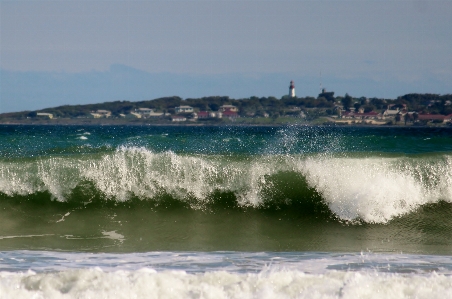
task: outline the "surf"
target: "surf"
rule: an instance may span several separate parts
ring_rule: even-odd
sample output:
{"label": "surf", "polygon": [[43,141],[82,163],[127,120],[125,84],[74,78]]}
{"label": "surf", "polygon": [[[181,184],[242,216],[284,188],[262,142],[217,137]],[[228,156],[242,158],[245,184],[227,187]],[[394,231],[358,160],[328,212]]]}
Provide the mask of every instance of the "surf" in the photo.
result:
{"label": "surf", "polygon": [[[313,292],[323,298],[358,297],[386,298],[396,296],[402,298],[411,298],[414,292],[421,298],[444,298],[448,296],[452,282],[450,258],[446,256],[359,253],[355,254],[333,254],[317,252],[303,253],[269,252],[160,252],[125,254],[100,254],[67,252],[17,251],[15,252],[0,252],[0,258],[8,265],[18,265],[16,271],[0,272],[0,296],[7,298],[49,297],[88,298],[95,294],[100,297],[197,298],[202,297],[229,298],[253,298],[257,296],[261,298],[295,298],[312,297]],[[33,270],[29,270],[26,266],[33,264]],[[21,259],[21,264],[14,260],[18,257]],[[80,269],[80,263],[86,266]]]}
{"label": "surf", "polygon": [[260,209],[304,205],[324,206],[338,219],[349,222],[386,223],[396,218],[413,212],[425,205],[452,201],[452,156],[448,154],[397,156],[325,154],[255,155],[219,155],[177,154],[171,151],[157,152],[141,147],[122,146],[111,152],[0,162],[0,194],[5,198],[38,198],[49,201],[86,203],[98,200],[117,203],[137,200],[154,202],[157,206],[162,201],[171,199],[191,209],[205,209],[229,201],[228,205],[243,209]]}

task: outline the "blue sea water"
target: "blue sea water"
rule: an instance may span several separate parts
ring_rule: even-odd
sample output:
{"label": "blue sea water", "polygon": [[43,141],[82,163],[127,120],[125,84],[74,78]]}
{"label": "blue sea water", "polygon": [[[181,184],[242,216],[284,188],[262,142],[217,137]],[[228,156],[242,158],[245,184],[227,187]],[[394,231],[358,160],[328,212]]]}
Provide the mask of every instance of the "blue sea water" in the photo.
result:
{"label": "blue sea water", "polygon": [[22,126],[0,125],[0,298],[318,298],[447,298],[452,292],[452,128],[435,128],[314,127],[308,126],[265,127],[131,126]]}

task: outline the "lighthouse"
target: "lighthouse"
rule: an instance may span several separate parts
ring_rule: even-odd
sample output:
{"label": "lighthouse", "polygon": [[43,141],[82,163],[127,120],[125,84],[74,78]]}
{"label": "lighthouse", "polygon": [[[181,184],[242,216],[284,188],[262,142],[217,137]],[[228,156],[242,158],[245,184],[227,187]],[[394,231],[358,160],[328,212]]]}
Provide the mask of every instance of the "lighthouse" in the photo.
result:
{"label": "lighthouse", "polygon": [[290,80],[289,93],[289,97],[293,98],[294,96],[295,98],[295,88],[293,80],[291,82]]}

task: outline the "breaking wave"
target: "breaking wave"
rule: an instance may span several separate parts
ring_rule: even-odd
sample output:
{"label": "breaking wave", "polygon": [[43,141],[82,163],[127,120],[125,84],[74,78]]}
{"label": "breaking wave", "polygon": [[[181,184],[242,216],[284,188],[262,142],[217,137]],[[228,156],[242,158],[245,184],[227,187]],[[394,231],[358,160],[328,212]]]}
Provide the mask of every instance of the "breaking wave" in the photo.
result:
{"label": "breaking wave", "polygon": [[409,156],[375,156],[330,154],[288,155],[273,154],[263,155],[223,155],[177,154],[171,151],[157,152],[141,147],[121,147],[115,151],[82,155],[0,161],[0,195],[7,198],[32,198],[42,195],[58,202],[91,202],[97,200],[118,203],[138,200],[158,203],[169,198],[193,209],[203,209],[229,198],[230,203],[237,208],[248,209],[273,208],[298,208],[304,205],[325,208],[339,220],[352,222],[361,221],[368,223],[386,223],[395,218],[412,212],[424,205],[437,203],[441,201],[452,202],[452,156],[445,154]]}

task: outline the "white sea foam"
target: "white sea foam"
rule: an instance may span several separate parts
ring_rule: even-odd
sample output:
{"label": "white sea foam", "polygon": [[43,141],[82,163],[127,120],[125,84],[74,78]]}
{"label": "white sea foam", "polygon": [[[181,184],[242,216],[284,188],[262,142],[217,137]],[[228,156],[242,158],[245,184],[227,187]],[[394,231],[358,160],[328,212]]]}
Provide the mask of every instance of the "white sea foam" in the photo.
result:
{"label": "white sea foam", "polygon": [[3,269],[11,269],[0,273],[0,298],[429,298],[446,298],[452,291],[452,267],[451,258],[446,256],[357,253],[342,254],[336,253],[294,252],[159,252],[120,254],[104,254],[34,251],[9,251],[0,253]]}
{"label": "white sea foam", "polygon": [[65,221],[65,217],[66,217],[70,215],[70,212],[68,212],[62,216],[62,218],[56,221],[57,223],[60,222]]}
{"label": "white sea foam", "polygon": [[26,235],[4,236],[0,236],[0,240],[7,239],[25,238],[33,238],[40,237],[53,236],[53,234],[40,234],[38,235]]}
{"label": "white sea foam", "polygon": [[0,298],[424,298],[428,299],[439,298],[448,298],[452,291],[452,277],[434,273],[429,275],[409,275],[367,272],[329,271],[323,274],[310,274],[295,270],[276,270],[268,269],[258,273],[237,274],[224,271],[217,271],[198,274],[190,274],[183,271],[167,271],[157,272],[151,269],[143,269],[136,271],[126,271],[106,272],[98,268],[70,270],[48,273],[35,273],[31,271],[24,273],[0,272]]}
{"label": "white sea foam", "polygon": [[124,236],[120,234],[115,231],[102,231],[102,234],[105,236],[103,237],[108,239],[115,240],[116,240],[120,242],[121,243],[125,240]]}

